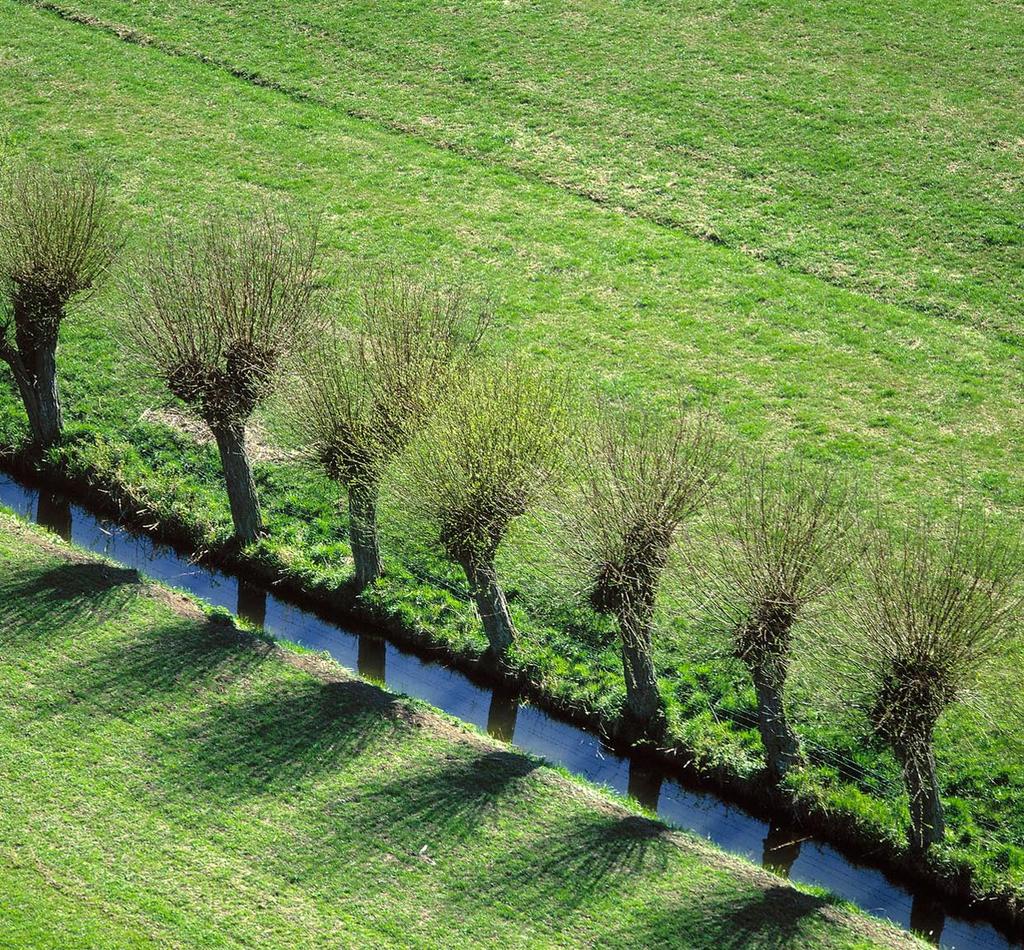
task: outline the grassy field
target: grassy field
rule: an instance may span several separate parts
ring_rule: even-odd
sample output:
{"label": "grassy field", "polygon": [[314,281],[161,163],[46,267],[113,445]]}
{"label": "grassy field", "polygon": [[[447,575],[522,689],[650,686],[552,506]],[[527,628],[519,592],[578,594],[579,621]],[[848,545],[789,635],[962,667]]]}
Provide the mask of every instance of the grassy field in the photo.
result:
{"label": "grassy field", "polygon": [[481,0],[455,5],[428,0],[334,3],[318,0],[218,0],[184,3],[161,0],[76,0],[68,6],[198,52],[333,105],[496,165],[516,168],[536,178],[798,270],[921,310],[1020,336],[1024,307],[1024,244],[1019,191],[1024,148],[1024,13],[1018,3],[930,0],[884,9],[863,0],[788,0],[772,4],[738,0],[683,5],[655,0]]}
{"label": "grassy field", "polygon": [[[1019,398],[1020,350],[981,313],[951,321],[894,293],[859,294],[798,270],[816,270],[808,260],[781,267],[772,248],[717,246],[661,221],[663,209],[627,216],[550,182],[448,147],[245,81],[188,56],[174,56],[9,0],[0,0],[1,125],[11,151],[55,159],[83,154],[109,159],[119,195],[144,241],[167,216],[189,217],[262,194],[328,212],[328,243],[336,264],[393,257],[419,267],[455,267],[496,294],[501,304],[496,349],[518,348],[590,381],[606,394],[666,406],[688,399],[711,407],[742,441],[760,439],[851,467],[884,499],[919,500],[942,496],[962,475],[987,504],[1019,522],[1024,496]],[[188,527],[198,545],[224,541],[230,521],[214,454],[144,414],[165,401],[120,355],[107,315],[117,296],[108,292],[68,324],[61,356],[73,436],[59,459],[71,470],[125,485],[159,517]],[[996,690],[993,722],[969,713],[950,718],[937,738],[942,779],[950,804],[951,841],[942,857],[969,865],[981,887],[1024,888],[1024,735],[1009,712],[1017,686],[1009,679]],[[506,551],[504,564],[526,635],[516,661],[545,692],[575,706],[613,715],[623,695],[617,650],[605,631],[538,578],[555,573],[527,542]],[[692,640],[677,617],[659,640],[657,658],[675,739],[744,775],[757,770],[760,748],[753,732],[709,711],[749,710],[752,698],[734,669],[694,661]],[[258,473],[273,538],[253,554],[312,587],[341,585],[350,570],[332,486],[268,454]],[[893,791],[896,767],[821,703],[813,683],[798,674],[793,696],[798,726],[806,739],[854,758],[868,771],[854,784],[823,767],[807,777],[804,791],[882,840],[900,841],[907,807]],[[384,608],[425,629],[459,655],[479,653],[484,645],[466,605],[402,568],[373,595]],[[254,11],[241,29],[214,29],[207,18],[229,15],[213,5],[190,5],[168,21],[133,3],[140,25],[176,44],[194,45],[245,67],[271,30]],[[328,43],[305,48],[283,33],[277,58],[263,49],[259,71],[333,103],[345,87]],[[417,569],[445,572],[390,507],[390,547]],[[0,390],[0,442],[16,445],[25,427],[9,386]],[[1020,272],[999,265],[1000,295],[1011,302]],[[808,225],[826,236],[837,222],[805,206]],[[923,270],[939,270],[943,254],[922,244]],[[127,12],[90,2],[83,10],[124,20]],[[995,12],[972,20],[970,30],[995,29]],[[828,190],[834,202],[855,200],[836,180]],[[272,412],[261,421],[272,450],[277,426]],[[1000,250],[978,254],[979,267],[995,266]],[[220,48],[233,34],[252,49]],[[864,19],[880,32],[891,13]],[[423,96],[441,80],[423,75]],[[830,36],[850,42],[839,20]],[[918,188],[922,208],[934,194]],[[819,235],[814,254],[831,245]],[[878,197],[875,214],[893,203]],[[613,17],[611,4],[593,16]]]}
{"label": "grassy field", "polygon": [[366,946],[545,945],[806,947],[913,946],[910,938],[638,815],[603,795],[413,703],[356,680],[311,655],[288,653],[205,614],[183,597],[140,581],[136,574],[70,550],[0,515],[0,712],[6,725],[0,736],[0,947]]}

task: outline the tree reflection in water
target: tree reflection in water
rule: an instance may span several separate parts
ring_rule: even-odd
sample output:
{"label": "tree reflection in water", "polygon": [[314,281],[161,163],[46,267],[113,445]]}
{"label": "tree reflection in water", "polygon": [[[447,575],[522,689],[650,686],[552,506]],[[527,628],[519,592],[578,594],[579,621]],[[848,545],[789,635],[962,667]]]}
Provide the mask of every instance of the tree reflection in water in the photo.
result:
{"label": "tree reflection in water", "polygon": [[918,893],[913,896],[910,917],[910,930],[932,943],[938,945],[942,934],[946,918],[940,903],[935,899],[929,896]]}
{"label": "tree reflection in water", "polygon": [[69,499],[53,492],[44,490],[39,493],[36,512],[36,523],[51,530],[66,541],[70,541],[72,534],[72,520],[71,503]]}
{"label": "tree reflection in water", "polygon": [[386,641],[381,638],[366,634],[360,634],[358,640],[357,668],[360,675],[369,680],[383,684],[385,680],[386,666]]}
{"label": "tree reflection in water", "polygon": [[487,731],[490,736],[505,742],[512,742],[514,734],[519,706],[518,695],[514,692],[497,688],[493,690],[488,714]]}
{"label": "tree reflection in water", "polygon": [[267,601],[267,594],[265,590],[240,578],[238,582],[237,603],[236,613],[239,617],[256,626],[261,628],[265,626]]}
{"label": "tree reflection in water", "polygon": [[790,826],[783,825],[773,820],[770,824],[768,833],[763,840],[762,867],[788,880],[793,865],[800,853],[800,846],[805,837]]}
{"label": "tree reflection in water", "polygon": [[629,766],[628,787],[628,795],[650,811],[657,812],[663,778],[661,772],[639,763],[631,758]]}

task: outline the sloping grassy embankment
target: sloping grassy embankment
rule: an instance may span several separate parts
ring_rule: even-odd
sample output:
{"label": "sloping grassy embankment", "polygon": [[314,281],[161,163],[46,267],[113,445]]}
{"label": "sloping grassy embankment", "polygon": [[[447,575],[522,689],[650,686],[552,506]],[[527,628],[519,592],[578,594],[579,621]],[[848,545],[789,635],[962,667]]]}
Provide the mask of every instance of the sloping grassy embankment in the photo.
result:
{"label": "sloping grassy embankment", "polygon": [[92,947],[573,945],[727,947],[914,946],[914,939],[816,895],[798,891],[769,874],[628,810],[625,806],[415,703],[361,682],[320,658],[276,647],[125,569],[74,551],[0,513],[0,763],[0,947]]}

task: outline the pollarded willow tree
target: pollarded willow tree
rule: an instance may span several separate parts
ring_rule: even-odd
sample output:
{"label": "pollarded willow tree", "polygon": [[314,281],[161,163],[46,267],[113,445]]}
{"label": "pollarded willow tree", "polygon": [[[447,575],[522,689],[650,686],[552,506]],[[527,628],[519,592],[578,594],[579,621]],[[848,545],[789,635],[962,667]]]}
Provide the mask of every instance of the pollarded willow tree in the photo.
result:
{"label": "pollarded willow tree", "polygon": [[139,262],[136,278],[126,283],[125,327],[128,344],[180,400],[210,427],[220,454],[236,537],[243,545],[253,542],[265,532],[246,442],[246,425],[256,409],[280,385],[287,356],[309,345],[322,325],[324,297],[316,223],[293,220],[261,207],[255,214],[211,219],[197,234],[170,233],[166,241]]}
{"label": "pollarded willow tree", "polygon": [[333,328],[296,367],[294,382],[283,395],[290,427],[303,452],[346,489],[349,506],[349,536],[354,559],[356,588],[361,590],[382,574],[377,508],[381,480],[397,455],[407,447],[435,407],[439,397],[467,367],[491,315],[486,305],[476,303],[462,288],[419,285],[391,269],[370,275],[360,297],[360,322],[351,334]]}
{"label": "pollarded willow tree", "polygon": [[57,352],[60,329],[72,301],[81,301],[96,288],[124,245],[124,232],[109,201],[105,177],[98,169],[86,165],[60,171],[26,163],[5,172],[0,181],[0,282],[6,299],[0,305],[0,358],[9,366],[28,415],[32,442],[38,448],[47,448],[60,438],[64,426],[57,371]]}
{"label": "pollarded willow tree", "polygon": [[973,700],[989,673],[1006,657],[1020,613],[1021,550],[1018,542],[992,530],[982,513],[961,503],[947,522],[925,517],[895,533],[879,529],[866,547],[863,583],[853,591],[849,618],[840,631],[841,663],[833,655],[823,667],[834,674],[837,690],[860,686],[858,699],[876,736],[890,748],[900,765],[910,805],[909,845],[919,854],[944,838],[945,822],[933,744],[937,722],[950,707]]}
{"label": "pollarded willow tree", "polygon": [[800,744],[786,711],[785,690],[795,647],[794,626],[829,595],[848,570],[854,556],[857,519],[851,505],[848,484],[832,470],[814,470],[800,463],[771,464],[765,457],[742,464],[738,484],[730,489],[712,512],[711,552],[692,557],[692,572],[707,604],[727,639],[731,653],[743,663],[752,679],[757,699],[758,722],[768,775],[777,782],[801,759]]}
{"label": "pollarded willow tree", "polygon": [[663,713],[654,664],[653,633],[656,601],[669,558],[683,525],[703,506],[718,477],[724,452],[720,437],[704,416],[690,415],[668,422],[650,416],[606,412],[595,436],[588,441],[581,466],[581,491],[567,508],[571,556],[579,562],[585,576],[590,604],[600,613],[612,615],[618,624],[626,687],[626,716],[636,726],[655,729]]}
{"label": "pollarded willow tree", "polygon": [[496,566],[496,553],[514,521],[534,507],[558,471],[563,454],[567,422],[567,401],[561,388],[542,375],[515,364],[477,364],[460,378],[411,446],[407,458],[410,505],[432,525],[447,556],[463,569],[487,637],[491,656],[503,667],[517,634]]}

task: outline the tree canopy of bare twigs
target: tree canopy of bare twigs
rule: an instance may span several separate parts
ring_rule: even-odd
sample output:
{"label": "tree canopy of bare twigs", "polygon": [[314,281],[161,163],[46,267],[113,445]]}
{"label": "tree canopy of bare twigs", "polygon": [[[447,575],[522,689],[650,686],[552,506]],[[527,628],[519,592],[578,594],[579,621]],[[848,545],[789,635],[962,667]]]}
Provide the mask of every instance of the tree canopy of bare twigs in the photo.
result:
{"label": "tree canopy of bare twigs", "polygon": [[800,759],[799,742],[787,716],[784,693],[794,648],[794,626],[810,607],[832,593],[857,555],[856,539],[858,519],[851,503],[849,484],[833,471],[813,469],[798,462],[771,463],[765,456],[742,463],[737,483],[711,512],[711,552],[692,558],[691,572],[717,628],[726,636],[731,653],[744,663],[754,683],[758,706],[758,721],[769,774],[777,781]]}
{"label": "tree canopy of bare twigs", "polygon": [[0,284],[5,298],[0,304],[0,358],[10,367],[29,418],[32,440],[38,447],[45,448],[61,438],[63,423],[56,364],[59,330],[71,301],[83,299],[96,288],[124,245],[124,230],[109,200],[105,175],[95,167],[84,165],[59,171],[26,163],[5,170],[0,179]]}
{"label": "tree canopy of bare twigs", "polygon": [[447,556],[463,568],[495,660],[504,663],[516,632],[496,570],[495,556],[512,523],[528,511],[541,497],[560,467],[567,428],[567,400],[562,388],[544,376],[520,365],[486,363],[475,366],[458,379],[411,447],[407,457],[409,503],[432,527]]}
{"label": "tree canopy of bare twigs", "polygon": [[628,716],[636,723],[649,728],[655,725],[662,708],[654,666],[652,629],[656,598],[669,555],[685,522],[702,507],[718,477],[724,455],[721,438],[705,417],[694,414],[666,422],[651,416],[603,411],[596,432],[587,440],[581,466],[580,491],[567,509],[571,555],[582,567],[591,604],[599,612],[613,615],[619,625],[624,668]]}
{"label": "tree canopy of bare twigs", "polygon": [[128,344],[180,400],[208,424],[219,446],[237,539],[248,544],[263,533],[263,524],[245,441],[245,427],[253,412],[279,385],[287,356],[308,346],[322,325],[324,293],[319,258],[319,238],[316,223],[287,218],[262,206],[255,214],[211,219],[195,234],[171,231],[164,242],[141,260],[136,277],[126,283],[125,331]]}
{"label": "tree canopy of bare twigs", "polygon": [[479,304],[460,286],[432,286],[417,284],[394,269],[372,273],[361,290],[359,325],[349,334],[334,328],[300,362],[284,398],[291,430],[305,453],[348,490],[349,526],[357,588],[363,588],[382,573],[377,521],[377,502],[381,478],[397,454],[404,450],[428,417],[448,384],[464,370],[476,349],[490,317],[488,306]]}
{"label": "tree canopy of bare twigs", "polygon": [[894,532],[878,527],[866,547],[863,582],[855,589],[838,657],[826,667],[835,673],[837,686],[857,685],[859,701],[875,734],[889,746],[901,766],[911,809],[910,845],[921,852],[944,837],[944,816],[933,748],[933,732],[942,714],[954,704],[971,701],[974,690],[984,682],[983,672],[1004,657],[1020,615],[1021,552],[1019,543],[996,531],[980,511],[961,502],[947,521],[925,516]]}

